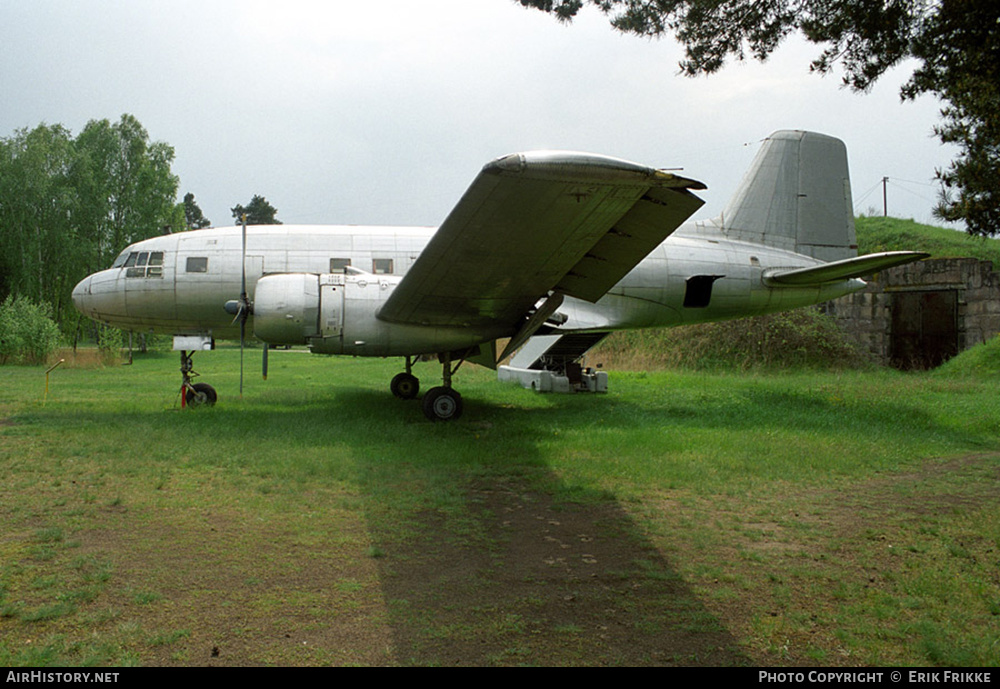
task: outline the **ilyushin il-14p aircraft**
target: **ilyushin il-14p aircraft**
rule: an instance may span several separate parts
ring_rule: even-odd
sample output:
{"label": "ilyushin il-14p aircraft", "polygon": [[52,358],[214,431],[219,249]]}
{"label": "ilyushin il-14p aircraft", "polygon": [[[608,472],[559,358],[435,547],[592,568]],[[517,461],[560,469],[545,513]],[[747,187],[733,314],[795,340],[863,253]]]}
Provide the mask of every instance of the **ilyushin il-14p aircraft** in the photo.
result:
{"label": "ilyushin il-14p aircraft", "polygon": [[[135,243],[124,250],[109,269],[88,276],[75,287],[72,297],[79,311],[96,320],[133,331],[171,334],[181,355],[182,405],[215,404],[216,392],[209,384],[193,382],[193,352],[212,348],[216,338],[244,339],[248,328],[267,346],[307,345],[313,353],[404,358],[404,370],[394,377],[389,388],[400,399],[419,398],[420,383],[412,371],[416,361],[439,360],[443,382],[422,395],[422,410],[431,421],[459,418],[463,399],[452,386],[452,374],[466,361],[497,369],[500,376],[540,390],[607,391],[607,373],[582,367],[582,355],[615,330],[670,326],[743,317],[824,302],[865,287],[860,277],[927,256],[917,252],[888,252],[857,257],[846,150],[841,140],[810,132],[780,131],[767,138],[722,215],[708,221],[684,223],[704,202],[694,193],[706,188],[701,182],[670,172],[596,154],[550,151],[506,155],[485,166],[439,228],[274,225],[215,228],[175,233]],[[508,366],[499,364],[516,351]]]}

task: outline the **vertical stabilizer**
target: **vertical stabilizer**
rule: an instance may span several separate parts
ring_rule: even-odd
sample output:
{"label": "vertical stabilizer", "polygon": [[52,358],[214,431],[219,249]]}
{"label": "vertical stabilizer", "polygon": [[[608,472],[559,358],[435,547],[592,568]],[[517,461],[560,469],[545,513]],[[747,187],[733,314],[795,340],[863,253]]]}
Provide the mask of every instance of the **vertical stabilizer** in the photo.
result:
{"label": "vertical stabilizer", "polygon": [[830,261],[852,257],[857,255],[846,147],[839,139],[811,132],[797,131],[779,131],[768,137],[723,213],[721,224],[725,233],[732,238],[766,244]]}

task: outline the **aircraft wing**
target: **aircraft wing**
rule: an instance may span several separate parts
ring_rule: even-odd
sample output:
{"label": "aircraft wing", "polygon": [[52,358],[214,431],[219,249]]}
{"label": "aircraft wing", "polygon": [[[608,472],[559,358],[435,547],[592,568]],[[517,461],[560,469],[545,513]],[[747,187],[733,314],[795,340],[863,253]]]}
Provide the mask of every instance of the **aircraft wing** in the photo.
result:
{"label": "aircraft wing", "polygon": [[377,317],[393,322],[460,327],[507,324],[513,329],[540,299],[553,292],[595,302],[704,203],[689,190],[706,188],[699,182],[618,159],[589,154],[560,152],[537,152],[504,156],[485,166],[383,306]]}
{"label": "aircraft wing", "polygon": [[813,267],[790,269],[768,269],[763,276],[765,284],[773,286],[799,286],[812,285],[860,277],[893,267],[921,260],[931,255],[926,253],[905,251],[891,251],[864,255],[832,262]]}

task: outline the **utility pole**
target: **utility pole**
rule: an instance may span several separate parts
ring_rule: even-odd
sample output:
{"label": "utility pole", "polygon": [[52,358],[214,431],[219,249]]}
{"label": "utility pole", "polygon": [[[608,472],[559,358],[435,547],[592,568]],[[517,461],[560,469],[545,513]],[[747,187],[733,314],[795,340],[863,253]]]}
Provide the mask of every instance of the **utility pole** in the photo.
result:
{"label": "utility pole", "polygon": [[887,185],[888,177],[882,177],[883,195],[883,216],[887,218]]}

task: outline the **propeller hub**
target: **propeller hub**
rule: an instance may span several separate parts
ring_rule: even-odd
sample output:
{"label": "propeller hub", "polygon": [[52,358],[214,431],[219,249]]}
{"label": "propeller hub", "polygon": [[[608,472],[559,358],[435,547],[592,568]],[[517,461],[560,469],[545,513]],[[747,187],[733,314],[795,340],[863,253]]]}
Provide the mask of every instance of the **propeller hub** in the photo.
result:
{"label": "propeller hub", "polygon": [[237,317],[244,316],[244,319],[252,314],[252,307],[249,301],[244,297],[237,300],[229,300],[225,302],[224,307],[225,311],[229,314]]}

